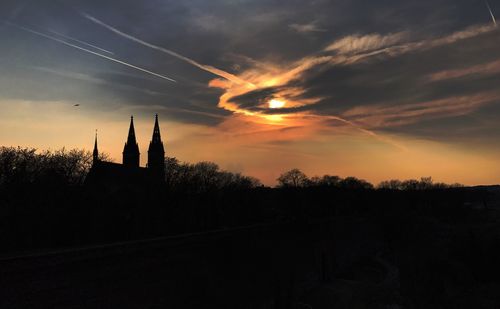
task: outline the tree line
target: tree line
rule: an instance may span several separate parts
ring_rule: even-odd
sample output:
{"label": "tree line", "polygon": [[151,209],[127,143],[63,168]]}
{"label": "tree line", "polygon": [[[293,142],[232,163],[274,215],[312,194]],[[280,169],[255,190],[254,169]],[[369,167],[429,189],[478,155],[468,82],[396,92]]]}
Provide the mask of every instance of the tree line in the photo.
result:
{"label": "tree line", "polygon": [[[34,148],[8,147],[0,147],[0,187],[11,186],[16,184],[63,185],[82,185],[92,165],[92,154],[88,151],[77,149],[46,150],[39,152]],[[216,164],[211,162],[188,163],[179,161],[177,158],[167,157],[165,161],[165,182],[168,190],[196,193],[225,189],[248,189],[264,186],[257,178],[223,170]],[[299,169],[295,168],[281,174],[277,179],[277,186],[298,188],[313,187],[333,187],[347,189],[379,189],[402,190],[421,190],[463,187],[459,184],[434,183],[431,177],[424,177],[420,179],[400,180],[394,179],[381,182],[376,186],[365,180],[350,176],[345,178],[334,175],[326,175],[309,177]],[[109,160],[109,155],[101,154],[101,160]]]}
{"label": "tree line", "polygon": [[296,188],[317,187],[332,187],[344,189],[378,189],[401,190],[422,190],[437,189],[456,188],[463,187],[463,185],[458,183],[452,184],[448,184],[440,182],[434,182],[431,177],[421,177],[420,180],[412,179],[402,181],[395,179],[380,182],[379,184],[375,186],[368,181],[351,176],[344,178],[334,175],[314,176],[310,178],[303,172],[296,168],[294,168],[280,175],[277,179],[278,187],[292,187]]}
{"label": "tree line", "polygon": [[[377,216],[390,214],[397,218],[416,213],[443,218],[468,218],[464,213],[483,205],[487,206],[492,197],[488,191],[435,183],[429,178],[405,181],[387,181],[375,186],[362,179],[329,175],[309,177],[296,168],[286,172],[278,177],[276,189],[264,186],[256,179],[237,173],[225,171],[212,162],[184,163],[174,158],[166,158],[165,186],[157,188],[128,186],[123,187],[109,186],[100,187],[84,186],[85,179],[92,165],[92,153],[82,150],[68,150],[38,151],[34,148],[0,147],[0,252],[111,242],[263,224],[306,222],[328,218],[352,216]],[[101,159],[108,160],[105,154]]]}

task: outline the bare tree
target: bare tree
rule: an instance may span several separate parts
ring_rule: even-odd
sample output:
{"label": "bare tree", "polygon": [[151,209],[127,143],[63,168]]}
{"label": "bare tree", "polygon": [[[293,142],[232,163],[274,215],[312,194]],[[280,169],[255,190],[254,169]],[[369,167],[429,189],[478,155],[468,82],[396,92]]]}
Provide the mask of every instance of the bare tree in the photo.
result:
{"label": "bare tree", "polygon": [[262,185],[258,179],[227,171],[221,170],[217,164],[210,162],[201,162],[194,164],[180,162],[175,158],[166,158],[165,163],[165,172],[167,187],[174,191],[176,190],[194,192],[205,192],[210,190],[223,189],[243,189],[254,188]]}
{"label": "bare tree", "polygon": [[0,147],[0,185],[11,184],[26,184],[30,183],[49,184],[50,182],[71,185],[81,185],[92,164],[92,155],[89,151],[74,149],[69,151],[63,148],[59,150],[53,151],[48,150],[38,153],[35,148],[5,147]]}
{"label": "bare tree", "polygon": [[338,187],[340,183],[342,180],[339,176],[325,175],[321,177],[315,176],[310,179],[310,184],[311,186],[332,187]]}
{"label": "bare tree", "polygon": [[347,189],[373,189],[373,185],[370,183],[362,179],[359,179],[355,177],[347,177],[344,179],[339,183],[340,187]]}
{"label": "bare tree", "polygon": [[280,187],[303,187],[308,185],[309,181],[308,177],[301,171],[299,169],[295,168],[293,169],[288,171],[280,175],[280,176],[277,180],[279,184]]}
{"label": "bare tree", "polygon": [[457,183],[453,184],[437,183],[433,181],[431,177],[421,177],[420,180],[412,179],[402,181],[394,179],[380,182],[377,186],[378,189],[403,190],[418,190],[441,189],[452,188],[463,187],[463,185]]}
{"label": "bare tree", "polygon": [[380,182],[377,186],[378,189],[384,189],[397,190],[401,190],[403,189],[403,185],[401,181],[396,179],[391,179],[393,180],[388,180]]}

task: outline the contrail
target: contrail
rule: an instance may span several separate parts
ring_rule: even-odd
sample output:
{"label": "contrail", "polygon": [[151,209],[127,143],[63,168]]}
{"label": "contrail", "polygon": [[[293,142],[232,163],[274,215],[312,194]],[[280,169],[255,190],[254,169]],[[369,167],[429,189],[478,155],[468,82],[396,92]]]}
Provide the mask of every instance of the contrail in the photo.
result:
{"label": "contrail", "polygon": [[168,54],[188,63],[194,66],[238,84],[246,84],[252,87],[256,87],[254,85],[232,74],[212,66],[201,64],[194,60],[177,53],[171,50],[149,43],[144,41],[140,39],[125,33],[101,21],[96,18],[85,13],[81,12],[82,16],[99,25],[123,37],[145,46],[155,49]]}
{"label": "contrail", "polygon": [[70,43],[46,34],[37,31],[29,28],[25,27],[6,21],[4,21],[6,24],[36,35],[49,39],[73,48],[78,49],[97,56],[129,67],[158,77],[172,82],[176,82],[175,80],[165,76],[145,69],[125,62],[105,55],[96,52]]}
{"label": "contrail", "polygon": [[50,30],[46,30],[49,32],[56,35],[66,39],[69,40],[74,41],[83,45],[85,45],[109,54],[114,55],[114,53],[108,50],[101,48],[97,46],[80,40],[75,38],[64,35],[55,31]]}
{"label": "contrail", "polygon": [[495,17],[487,0],[485,0],[485,3],[488,9],[491,16],[493,22],[496,27],[497,25],[496,19]]}
{"label": "contrail", "polygon": [[378,134],[373,131],[366,129],[360,126],[352,121],[346,119],[338,116],[325,116],[323,117],[315,115],[312,115],[308,117],[311,118],[317,118],[321,119],[325,118],[335,120],[343,123],[348,125],[361,132],[364,133],[369,136],[380,141],[391,145],[401,150],[407,151],[407,148],[395,142],[389,138],[382,136]]}

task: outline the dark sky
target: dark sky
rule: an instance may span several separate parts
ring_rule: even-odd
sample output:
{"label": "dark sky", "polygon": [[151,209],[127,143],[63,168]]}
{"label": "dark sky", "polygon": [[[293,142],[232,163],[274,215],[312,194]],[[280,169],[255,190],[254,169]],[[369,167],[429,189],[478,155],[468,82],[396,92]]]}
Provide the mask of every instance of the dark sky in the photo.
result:
{"label": "dark sky", "polygon": [[[310,174],[324,173],[359,176],[375,182],[383,179],[433,176],[439,180],[469,183],[491,183],[500,181],[500,55],[500,34],[484,1],[464,0],[402,1],[382,0],[295,1],[223,0],[174,1],[158,0],[85,1],[3,0],[0,5],[0,67],[0,109],[0,144],[34,146],[40,148],[74,147],[91,148],[94,129],[99,128],[102,148],[119,161],[130,113],[137,117],[141,147],[145,148],[150,137],[153,115],[158,112],[163,125],[167,154],[185,161],[213,160],[228,169],[256,176],[270,184],[285,168],[300,167]],[[500,12],[500,3],[491,1],[492,13]]]}

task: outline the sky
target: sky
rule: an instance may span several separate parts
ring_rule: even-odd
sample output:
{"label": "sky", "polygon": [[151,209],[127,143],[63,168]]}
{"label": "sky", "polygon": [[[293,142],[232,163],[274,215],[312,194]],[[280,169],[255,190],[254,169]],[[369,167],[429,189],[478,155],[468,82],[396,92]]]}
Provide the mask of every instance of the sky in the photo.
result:
{"label": "sky", "polygon": [[131,114],[134,118],[142,165],[146,165],[147,151],[153,128],[154,116],[157,112],[167,156],[186,162],[212,161],[224,169],[256,177],[272,186],[281,172],[297,167],[310,176],[327,174],[362,178],[374,183],[389,179],[405,179],[431,176],[437,181],[470,185],[500,183],[500,32],[496,25],[496,12],[500,16],[499,1],[463,0],[402,1],[398,0],[187,0],[183,1],[165,0],[2,0],[0,6],[0,145],[30,147],[41,149],[77,148],[92,149],[96,128],[99,136],[99,150],[120,163]]}

